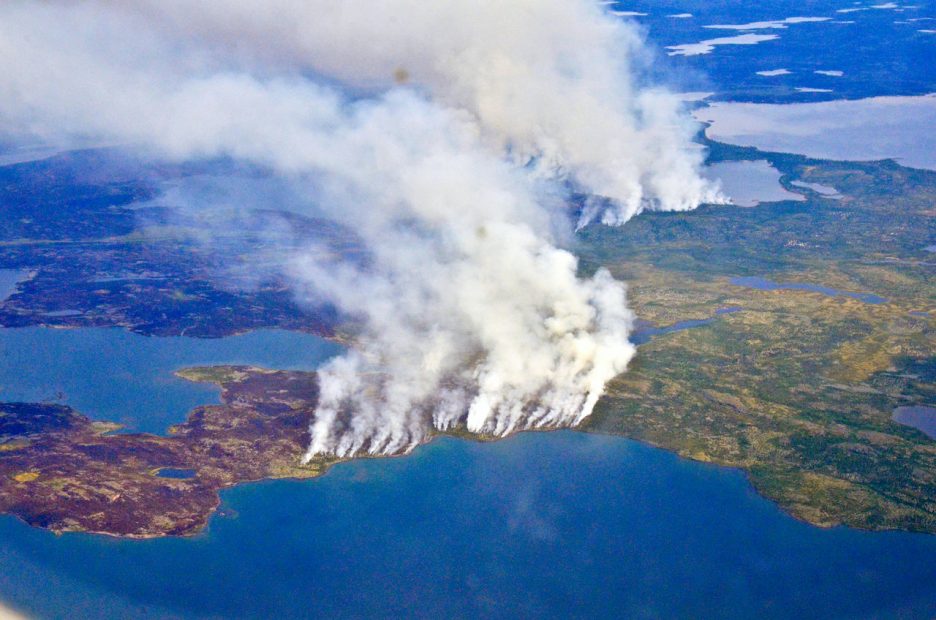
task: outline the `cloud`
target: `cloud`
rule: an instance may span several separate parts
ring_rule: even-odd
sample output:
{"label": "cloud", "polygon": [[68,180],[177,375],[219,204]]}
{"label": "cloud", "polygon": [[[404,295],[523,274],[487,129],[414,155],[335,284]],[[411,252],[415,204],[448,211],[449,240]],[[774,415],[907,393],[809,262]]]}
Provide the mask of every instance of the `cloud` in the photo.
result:
{"label": "cloud", "polygon": [[485,137],[521,163],[532,158],[545,174],[558,170],[569,173],[592,192],[613,198],[608,211],[597,215],[607,223],[622,223],[644,208],[685,209],[716,196],[693,173],[697,157],[680,147],[692,130],[677,112],[681,102],[660,90],[639,87],[632,77],[649,59],[636,29],[587,1],[535,0],[465,2],[441,0],[430,7],[418,0],[388,0],[379,3],[351,0],[345,2],[278,0],[261,4],[244,0],[201,4],[196,11],[184,0],[136,0],[112,4],[163,25],[164,29],[222,45],[254,65],[311,71],[367,92],[386,90],[400,81],[428,90],[434,100],[468,111],[478,120]]}
{"label": "cloud", "polygon": [[604,271],[580,277],[576,258],[566,250],[569,191],[578,191],[602,198],[588,201],[576,224],[622,224],[644,209],[685,210],[722,197],[699,173],[702,154],[688,144],[695,128],[683,113],[681,99],[634,78],[648,58],[635,29],[589,1],[537,0],[462,2],[279,0],[194,3],[177,0],[91,0],[83,2],[10,2],[0,7],[0,119],[3,125],[55,144],[81,139],[128,144],[154,158],[181,160],[230,157],[267,170],[308,200],[289,205],[353,230],[367,251],[368,261],[348,261],[313,244],[290,251],[285,270],[300,300],[311,305],[327,299],[356,321],[355,346],[320,371],[321,393],[308,454],[394,453],[409,450],[439,429],[462,425],[474,432],[504,434],[518,429],[574,425],[589,415],[606,382],[625,369],[634,352],[624,286]]}

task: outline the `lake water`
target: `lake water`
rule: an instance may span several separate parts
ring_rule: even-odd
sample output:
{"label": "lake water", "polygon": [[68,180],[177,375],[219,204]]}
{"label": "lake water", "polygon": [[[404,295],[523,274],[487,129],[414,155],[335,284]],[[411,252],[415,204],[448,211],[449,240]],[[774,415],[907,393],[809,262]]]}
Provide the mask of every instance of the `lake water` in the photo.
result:
{"label": "lake water", "polygon": [[0,301],[7,299],[15,290],[17,285],[27,274],[25,271],[12,269],[0,269]]}
{"label": "lake water", "polygon": [[668,325],[662,326],[656,326],[652,323],[644,320],[638,319],[636,322],[634,331],[630,334],[630,339],[632,343],[639,346],[648,343],[656,336],[668,334],[704,326],[712,323],[720,316],[743,311],[743,307],[735,306],[729,306],[716,309],[714,314],[717,316],[704,319],[693,319],[681,321]]}
{"label": "lake water", "polygon": [[194,478],[197,473],[194,469],[164,468],[160,468],[156,473],[157,477],[175,479],[189,479]]}
{"label": "lake water", "polygon": [[33,327],[0,330],[0,401],[49,401],[67,404],[95,419],[117,421],[131,430],[161,433],[173,424],[184,421],[189,411],[199,404],[218,403],[219,389],[213,385],[192,383],[174,376],[173,371],[186,366],[217,364],[242,364],[284,369],[311,370],[341,350],[341,346],[308,334],[278,330],[263,330],[221,339],[202,339],[178,337],[147,337],[116,328],[60,329]]}
{"label": "lake water", "polygon": [[323,478],[305,482],[283,481],[240,486],[224,494],[223,516],[214,518],[207,533],[192,539],[124,541],[86,535],[58,536],[26,526],[12,518],[0,518],[0,598],[14,607],[46,617],[91,618],[175,617],[322,618],[373,617],[447,618],[452,617],[683,617],[708,618],[931,617],[936,611],[936,536],[819,529],[793,520],[753,492],[741,472],[695,463],[624,439],[569,432],[530,433],[487,444],[443,438],[405,458],[364,460],[340,465]]}
{"label": "lake water", "polygon": [[905,166],[936,170],[936,137],[932,129],[936,124],[936,94],[914,97],[883,97],[810,103],[774,104],[719,102],[697,110],[693,114],[699,121],[712,123],[705,133],[712,139],[732,144],[755,147],[761,150],[803,154],[810,157],[839,160],[874,160],[893,158]]}
{"label": "lake water", "polygon": [[[697,319],[681,321],[670,325],[659,327],[638,324],[638,326],[631,335],[630,340],[636,345],[642,345],[647,343],[655,336],[677,332],[707,325],[713,322],[716,318],[709,318],[707,319]],[[720,314],[717,310],[715,314]]]}
{"label": "lake water", "polygon": [[785,200],[804,201],[804,196],[788,191],[780,184],[781,173],[764,160],[756,161],[739,161],[719,162],[708,167],[705,171],[706,176],[720,181],[725,194],[729,196],[735,205],[745,207],[752,207],[764,202],[772,202]]}
{"label": "lake water", "polygon": [[716,47],[726,45],[755,45],[766,41],[770,41],[780,38],[776,34],[762,34],[747,33],[728,37],[719,37],[705,40],[694,43],[689,43],[667,46],[669,56],[695,56],[709,54],[713,52]]}
{"label": "lake water", "polygon": [[839,199],[842,197],[836,188],[829,186],[815,183],[811,183],[799,181],[792,181],[790,185],[811,190],[825,197],[835,199]]}
{"label": "lake water", "polygon": [[[225,491],[222,508],[205,533],[194,538],[132,541],[77,534],[58,536],[0,516],[0,603],[42,618],[377,617],[734,617],[795,618],[936,613],[936,536],[818,529],[795,521],[753,491],[741,472],[695,463],[625,439],[566,432],[524,434],[491,444],[442,438],[404,458],[364,460],[342,464],[317,480],[264,482]],[[275,367],[311,368],[341,349],[311,336],[269,330],[218,340],[143,337],[116,329],[30,329],[0,330],[0,370],[6,399],[65,390],[65,400],[100,418],[129,420],[137,427],[158,430],[182,418],[191,405],[217,400],[217,391],[171,377],[178,366],[207,363],[252,363]],[[658,329],[663,334],[709,322],[687,321]],[[168,469],[160,474],[185,479],[190,471]]]}
{"label": "lake water", "polygon": [[830,296],[843,296],[853,298],[866,303],[875,304],[886,303],[887,299],[871,293],[845,291],[819,285],[806,283],[779,283],[759,277],[737,277],[730,280],[730,284],[762,290],[801,290],[821,293]]}
{"label": "lake water", "polygon": [[892,419],[898,423],[916,428],[930,437],[936,439],[936,408],[925,406],[902,406],[894,409]]}

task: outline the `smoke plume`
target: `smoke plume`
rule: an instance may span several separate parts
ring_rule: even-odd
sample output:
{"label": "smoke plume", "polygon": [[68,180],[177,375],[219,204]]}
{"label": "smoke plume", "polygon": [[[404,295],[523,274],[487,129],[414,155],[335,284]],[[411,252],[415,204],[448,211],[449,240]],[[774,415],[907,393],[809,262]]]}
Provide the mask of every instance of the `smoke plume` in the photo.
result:
{"label": "smoke plume", "polygon": [[409,450],[435,431],[463,425],[472,432],[503,434],[520,429],[574,425],[589,415],[607,381],[625,369],[634,352],[624,286],[604,270],[580,278],[576,258],[561,246],[570,233],[566,199],[572,190],[590,195],[575,224],[622,224],[644,209],[686,210],[721,197],[698,173],[702,154],[689,143],[695,129],[672,94],[640,84],[638,74],[650,57],[635,29],[588,0],[438,1],[218,0],[100,0],[45,2],[12,0],[0,6],[0,121],[6,129],[54,143],[90,139],[128,144],[157,159],[188,160],[226,156],[265,168],[308,193],[308,209],[356,231],[369,253],[366,264],[341,260],[313,246],[295,253],[287,269],[300,300],[333,302],[359,325],[353,348],[320,370],[321,393],[308,454],[394,453]]}

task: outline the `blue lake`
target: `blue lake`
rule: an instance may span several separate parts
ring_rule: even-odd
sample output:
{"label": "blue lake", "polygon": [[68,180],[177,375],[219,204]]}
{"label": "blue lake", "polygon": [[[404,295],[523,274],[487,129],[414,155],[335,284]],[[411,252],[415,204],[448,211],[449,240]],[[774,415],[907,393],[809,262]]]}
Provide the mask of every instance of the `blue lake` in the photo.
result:
{"label": "blue lake", "polygon": [[500,442],[484,444],[442,439],[405,458],[357,461],[338,466],[323,478],[307,482],[279,481],[242,486],[225,493],[221,516],[214,518],[208,532],[193,539],[123,541],[85,535],[56,536],[24,525],[12,518],[0,518],[0,601],[44,617],[93,618],[171,617],[322,618],[371,617],[546,617],[678,617],[709,618],[932,617],[936,612],[936,536],[818,529],[791,519],[754,493],[741,472],[690,462],[626,439],[567,432],[522,434]]}
{"label": "blue lake", "polygon": [[936,439],[936,407],[931,407],[919,405],[917,406],[903,406],[895,408],[893,412],[892,419],[899,423],[916,428],[932,438]]}
{"label": "blue lake", "polygon": [[[625,439],[566,432],[522,434],[493,444],[441,439],[404,458],[364,460],[342,464],[317,480],[264,482],[225,491],[221,510],[206,533],[193,538],[131,541],[76,534],[60,536],[24,525],[13,517],[0,517],[0,603],[43,618],[535,617],[743,617],[785,618],[931,615],[936,613],[936,536],[817,529],[791,519],[753,491],[741,472],[695,463]],[[182,418],[191,406],[217,400],[215,389],[175,379],[170,372],[180,366],[208,363],[248,363],[276,367],[311,368],[341,350],[337,345],[292,332],[266,331],[217,340],[143,337],[116,329],[30,329],[0,330],[0,399],[57,397],[101,419],[118,419],[157,432]],[[652,329],[664,333],[707,323],[711,318]],[[167,469],[160,475],[185,479],[190,471]]]}
{"label": "blue lake", "polygon": [[[677,332],[702,326],[712,323],[716,319],[712,318],[706,319],[698,319],[681,321],[670,325],[660,327],[646,326],[639,326],[631,335],[630,340],[636,345],[642,345],[647,343],[655,336]],[[716,314],[724,314],[717,311]]]}
{"label": "blue lake", "polygon": [[804,200],[803,196],[786,190],[780,183],[781,173],[764,160],[756,161],[728,161],[715,163],[705,169],[706,176],[719,181],[725,194],[731,198],[733,204],[742,207],[752,207],[761,203],[787,200],[800,201]]}
{"label": "blue lake", "polygon": [[759,277],[737,277],[730,280],[730,284],[761,290],[801,290],[820,293],[830,296],[841,296],[853,298],[865,303],[876,304],[886,303],[888,299],[870,293],[845,291],[815,284],[786,282],[787,283],[779,283]]}
{"label": "blue lake", "polygon": [[808,189],[828,198],[839,199],[843,196],[833,187],[825,185],[800,181],[791,181],[791,185],[796,187]]}
{"label": "blue lake", "polygon": [[194,469],[163,468],[156,473],[157,477],[175,479],[187,479],[194,478],[197,473]]}
{"label": "blue lake", "polygon": [[0,269],[0,301],[4,300],[14,292],[19,281],[20,281],[26,276],[26,272],[21,270],[7,269]]}
{"label": "blue lake", "polygon": [[56,329],[48,328],[0,329],[0,401],[58,402],[69,405],[93,418],[121,422],[128,430],[163,433],[170,425],[184,421],[189,410],[198,405],[219,402],[219,389],[213,385],[192,383],[174,376],[173,372],[181,367],[209,364],[242,364],[284,369],[311,370],[341,350],[340,346],[311,335],[281,330],[263,330],[221,339],[201,339],[178,337],[146,337],[115,328]]}
{"label": "blue lake", "polygon": [[729,306],[716,309],[714,317],[703,319],[693,319],[681,321],[668,325],[658,327],[649,322],[638,319],[636,323],[635,328],[631,335],[630,340],[636,345],[642,345],[647,343],[656,336],[668,334],[704,326],[712,323],[720,316],[731,314],[742,311],[745,308],[738,306]]}

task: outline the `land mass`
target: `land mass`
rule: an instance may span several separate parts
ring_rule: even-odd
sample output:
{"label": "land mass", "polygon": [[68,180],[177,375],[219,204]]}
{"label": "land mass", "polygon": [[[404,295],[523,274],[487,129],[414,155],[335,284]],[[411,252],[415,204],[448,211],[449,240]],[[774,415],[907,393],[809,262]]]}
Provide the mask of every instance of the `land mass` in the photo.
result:
{"label": "land mass", "polygon": [[[821,526],[846,525],[868,529],[897,529],[936,533],[936,440],[892,420],[894,407],[936,404],[936,255],[926,250],[936,236],[936,173],[905,168],[893,162],[832,162],[709,143],[713,161],[766,159],[783,174],[781,184],[806,200],[763,204],[753,209],[709,205],[690,213],[647,213],[620,228],[593,226],[581,232],[575,249],[584,275],[602,266],[629,283],[630,303],[641,320],[641,346],[629,371],[613,381],[582,430],[628,436],[697,460],[744,469],[757,489],[796,517]],[[115,428],[57,404],[0,404],[0,510],[54,531],[84,531],[135,537],[193,534],[203,528],[218,505],[220,490],[253,479],[320,476],[334,460],[300,465],[317,396],[315,374],[232,367],[181,370],[185,378],[221,385],[223,404],[198,408],[167,436],[115,433]],[[221,335],[263,326],[333,333],[336,317],[297,309],[274,280],[240,290],[219,286],[214,266],[226,260],[185,243],[185,237],[139,235],[121,206],[108,203],[106,195],[148,194],[122,177],[88,184],[89,203],[76,207],[89,231],[79,245],[5,241],[0,247],[0,266],[33,270],[37,274],[0,305],[0,324],[71,326],[114,324],[151,334]],[[30,168],[4,191],[24,194],[21,207],[33,220],[28,224],[7,223],[16,239],[25,238],[47,210],[29,208],[29,182],[47,188]],[[326,237],[335,252],[356,252],[352,234],[304,223],[310,234]],[[257,240],[243,238],[232,244],[242,256],[257,257]],[[832,199],[793,182],[834,187],[841,196]],[[51,220],[41,228],[47,237],[59,230]],[[64,175],[46,172],[54,189]],[[66,189],[57,189],[38,203],[47,204]],[[74,306],[78,314],[49,313]],[[160,279],[139,278],[156,269]]]}
{"label": "land mass", "polygon": [[219,491],[238,483],[273,478],[300,478],[320,475],[332,462],[322,459],[303,466],[299,462],[309,439],[308,429],[318,391],[315,373],[276,371],[247,367],[188,368],[178,374],[190,380],[215,382],[222,387],[221,405],[199,407],[192,411],[187,421],[171,428],[168,436],[145,434],[119,434],[117,425],[93,421],[67,406],[47,404],[0,403],[0,512],[12,513],[31,524],[58,532],[81,531],[137,538],[192,534],[201,530],[220,503]]}

